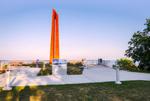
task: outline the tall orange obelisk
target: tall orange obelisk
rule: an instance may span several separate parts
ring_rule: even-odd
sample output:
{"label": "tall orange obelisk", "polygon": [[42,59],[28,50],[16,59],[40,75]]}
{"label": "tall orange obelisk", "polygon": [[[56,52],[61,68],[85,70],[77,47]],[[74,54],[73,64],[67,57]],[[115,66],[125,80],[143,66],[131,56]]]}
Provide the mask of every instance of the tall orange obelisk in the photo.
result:
{"label": "tall orange obelisk", "polygon": [[51,44],[50,48],[51,46],[50,51],[50,63],[52,63],[53,59],[59,59],[59,18],[57,13],[55,9],[53,9],[52,12],[52,22],[51,37]]}

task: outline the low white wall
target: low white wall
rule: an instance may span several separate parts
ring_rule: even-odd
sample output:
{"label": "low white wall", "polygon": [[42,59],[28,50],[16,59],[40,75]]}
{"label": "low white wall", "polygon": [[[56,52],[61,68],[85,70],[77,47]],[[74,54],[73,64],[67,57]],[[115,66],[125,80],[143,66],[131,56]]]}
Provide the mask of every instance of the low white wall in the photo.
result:
{"label": "low white wall", "polygon": [[104,65],[112,68],[116,61],[114,60],[103,60],[102,64]]}
{"label": "low white wall", "polygon": [[[107,66],[112,68],[115,63],[115,60],[102,60],[102,64],[101,65]],[[86,60],[86,64],[87,66],[91,66],[94,65],[92,66],[98,65],[98,60]]]}
{"label": "low white wall", "polygon": [[12,66],[12,70],[10,74],[12,76],[37,76],[37,75],[39,72],[41,68],[37,68],[25,67],[24,66],[20,67],[14,68],[16,67],[13,68]]}

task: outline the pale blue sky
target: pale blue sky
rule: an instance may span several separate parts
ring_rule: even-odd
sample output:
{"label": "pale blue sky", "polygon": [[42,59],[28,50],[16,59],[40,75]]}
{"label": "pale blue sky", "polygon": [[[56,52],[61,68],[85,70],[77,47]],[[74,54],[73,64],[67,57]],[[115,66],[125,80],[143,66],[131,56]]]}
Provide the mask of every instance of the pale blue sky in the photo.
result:
{"label": "pale blue sky", "polygon": [[61,58],[70,59],[82,59],[80,58],[95,59],[99,58],[108,59],[116,59],[124,56],[124,51],[128,48],[128,43],[133,33],[144,28],[145,19],[150,17],[149,9],[150,5],[150,0],[1,0],[0,3],[0,59],[37,59],[35,58],[44,59],[49,59],[49,54],[51,23],[51,16],[52,8],[56,9],[59,15],[60,25],[60,36]]}

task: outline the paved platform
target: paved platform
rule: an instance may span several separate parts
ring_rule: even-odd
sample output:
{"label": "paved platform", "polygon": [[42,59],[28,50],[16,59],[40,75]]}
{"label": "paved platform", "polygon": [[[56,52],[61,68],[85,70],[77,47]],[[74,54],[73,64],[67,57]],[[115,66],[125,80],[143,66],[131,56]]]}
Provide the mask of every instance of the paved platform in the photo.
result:
{"label": "paved platform", "polygon": [[[10,86],[21,86],[44,85],[54,85],[71,84],[89,83],[102,82],[108,82],[112,81],[115,82],[116,78],[115,70],[111,68],[102,66],[94,66],[96,67],[87,68],[89,69],[84,69],[84,71],[82,75],[71,75],[53,76],[54,75],[46,76],[37,76],[35,75],[39,70],[33,69],[33,68],[29,70],[30,72],[30,73],[26,71],[25,73],[27,73],[25,76],[24,72],[22,75],[12,75],[11,78],[10,82]],[[121,81],[136,80],[146,80],[150,81],[150,74],[148,73],[138,73],[134,72],[120,71],[120,79]],[[5,85],[5,74],[1,74],[3,75],[0,75],[0,85],[1,87]],[[32,73],[36,73],[31,75],[29,75],[29,74]]]}

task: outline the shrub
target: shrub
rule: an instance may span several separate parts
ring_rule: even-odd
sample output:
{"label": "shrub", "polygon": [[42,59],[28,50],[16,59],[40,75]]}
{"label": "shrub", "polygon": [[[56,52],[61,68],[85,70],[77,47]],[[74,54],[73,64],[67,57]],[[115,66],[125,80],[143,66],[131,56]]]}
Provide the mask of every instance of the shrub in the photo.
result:
{"label": "shrub", "polygon": [[77,75],[82,74],[83,70],[83,66],[82,62],[72,63],[68,62],[67,65],[67,74],[70,75]]}
{"label": "shrub", "polygon": [[44,68],[41,68],[41,69],[38,74],[38,76],[51,75],[52,73],[52,67],[48,67]]}
{"label": "shrub", "polygon": [[41,69],[39,73],[38,72],[38,76],[51,75],[52,73],[52,66],[51,65],[47,63],[48,64],[44,64],[44,62],[40,62],[39,68],[40,66],[41,68]]}
{"label": "shrub", "polygon": [[8,69],[8,64],[5,64],[3,67],[3,69]]}
{"label": "shrub", "polygon": [[34,63],[31,63],[27,64],[22,64],[22,66],[27,66],[32,67],[36,67],[36,64]]}
{"label": "shrub", "polygon": [[67,74],[70,75],[77,75],[82,74],[83,70],[83,67],[78,67],[72,66],[68,66],[67,69]]}
{"label": "shrub", "polygon": [[72,63],[68,62],[67,65],[70,66],[80,67],[83,66],[82,62]]}
{"label": "shrub", "polygon": [[[22,66],[23,66],[36,67],[36,64],[35,63],[32,63],[28,64],[22,64]],[[42,68],[43,66],[43,62],[39,62],[38,65],[39,68]],[[44,65],[47,67],[51,67],[51,64],[48,63]]]}
{"label": "shrub", "polygon": [[118,60],[117,61],[116,66],[120,68],[122,70],[136,71],[139,71],[138,67],[136,67],[132,60],[126,58],[122,58]]}
{"label": "shrub", "polygon": [[[68,63],[67,66],[67,74],[70,75],[75,75],[82,74],[83,70],[82,63],[80,62],[73,64],[72,63]],[[42,67],[40,71],[38,74],[38,76],[51,75],[52,73],[52,66],[49,64],[45,64],[45,68],[43,68],[43,66],[39,66]]]}

